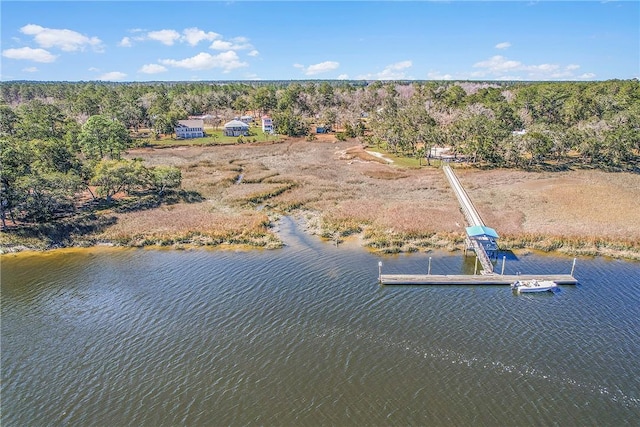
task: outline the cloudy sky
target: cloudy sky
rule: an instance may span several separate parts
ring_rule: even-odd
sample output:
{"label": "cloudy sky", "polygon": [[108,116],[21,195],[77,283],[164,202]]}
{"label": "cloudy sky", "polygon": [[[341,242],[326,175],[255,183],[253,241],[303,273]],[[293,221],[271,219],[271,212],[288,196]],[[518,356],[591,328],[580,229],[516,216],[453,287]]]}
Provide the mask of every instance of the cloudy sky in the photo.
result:
{"label": "cloudy sky", "polygon": [[39,2],[2,0],[1,7],[1,80],[90,81],[292,80],[299,79],[357,79],[580,80],[628,79],[640,77],[640,1],[493,1],[406,1],[277,2],[161,1],[53,1]]}

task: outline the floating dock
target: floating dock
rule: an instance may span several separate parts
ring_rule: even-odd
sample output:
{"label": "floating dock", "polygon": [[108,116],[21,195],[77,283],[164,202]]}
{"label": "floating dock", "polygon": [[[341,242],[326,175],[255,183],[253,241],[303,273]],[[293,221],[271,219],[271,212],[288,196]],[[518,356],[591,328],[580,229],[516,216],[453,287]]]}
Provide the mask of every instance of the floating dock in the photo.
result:
{"label": "floating dock", "polygon": [[384,285],[510,285],[519,280],[530,280],[532,279],[552,281],[560,285],[575,285],[579,282],[570,274],[547,274],[543,275],[537,274],[503,275],[496,274],[480,275],[429,275],[393,274],[380,274],[379,279],[380,283]]}

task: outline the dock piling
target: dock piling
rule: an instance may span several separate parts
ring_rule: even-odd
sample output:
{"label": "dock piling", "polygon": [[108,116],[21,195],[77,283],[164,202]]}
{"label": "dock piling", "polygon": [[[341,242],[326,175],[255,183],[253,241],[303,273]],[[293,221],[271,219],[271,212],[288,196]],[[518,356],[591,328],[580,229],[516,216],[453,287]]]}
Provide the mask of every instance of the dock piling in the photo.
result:
{"label": "dock piling", "polygon": [[429,257],[428,271],[428,275],[431,275],[431,265],[432,257]]}
{"label": "dock piling", "polygon": [[503,256],[503,260],[501,270],[501,275],[504,275],[505,265],[506,260],[506,256]]}
{"label": "dock piling", "polygon": [[379,282],[382,282],[382,261],[379,261],[378,265],[379,269]]}
{"label": "dock piling", "polygon": [[477,275],[478,262],[478,258],[476,255],[475,262],[474,275]]}
{"label": "dock piling", "polygon": [[573,262],[570,275],[573,276],[576,263],[576,257],[575,259],[574,257]]}

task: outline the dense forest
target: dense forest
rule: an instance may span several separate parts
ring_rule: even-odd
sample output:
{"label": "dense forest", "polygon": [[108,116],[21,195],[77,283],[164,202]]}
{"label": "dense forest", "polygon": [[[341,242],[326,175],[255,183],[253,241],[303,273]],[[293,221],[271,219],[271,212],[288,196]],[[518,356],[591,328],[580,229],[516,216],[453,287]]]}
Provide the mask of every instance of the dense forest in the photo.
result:
{"label": "dense forest", "polygon": [[0,119],[1,212],[3,227],[8,217],[14,221],[39,222],[75,213],[78,208],[78,194],[97,189],[93,197],[110,204],[112,196],[120,191],[151,193],[161,196],[180,186],[181,170],[170,167],[147,168],[139,161],[122,159],[120,155],[137,143],[131,136],[144,128],[156,135],[171,134],[177,121],[193,115],[210,114],[210,125],[218,126],[225,121],[248,112],[258,116],[269,113],[273,118],[277,133],[290,136],[303,136],[310,132],[312,124],[338,129],[337,138],[356,138],[363,144],[376,145],[398,155],[423,158],[434,147],[448,147],[456,156],[482,167],[550,168],[588,167],[616,171],[640,171],[640,83],[636,80],[600,82],[385,82],[341,81],[104,83],[100,82],[1,82]]}

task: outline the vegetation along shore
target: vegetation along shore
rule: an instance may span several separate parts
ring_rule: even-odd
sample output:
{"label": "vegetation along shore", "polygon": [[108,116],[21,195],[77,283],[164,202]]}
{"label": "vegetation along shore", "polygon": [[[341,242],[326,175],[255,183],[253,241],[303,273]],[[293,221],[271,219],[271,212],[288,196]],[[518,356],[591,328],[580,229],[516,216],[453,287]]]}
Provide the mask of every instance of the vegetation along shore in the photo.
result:
{"label": "vegetation along shore", "polygon": [[[2,253],[93,245],[184,247],[188,246],[277,248],[282,245],[274,226],[283,214],[301,218],[309,233],[339,242],[352,235],[371,250],[389,253],[436,249],[459,250],[463,247],[465,220],[440,168],[442,161],[451,163],[486,223],[498,230],[502,249],[558,251],[569,254],[599,255],[640,260],[640,109],[640,82],[632,80],[581,83],[296,81],[292,82],[101,83],[2,82],[0,106]],[[176,139],[177,121],[195,117],[204,121],[204,138]],[[248,134],[240,137],[223,135],[224,123],[240,116],[252,117]],[[275,133],[263,132],[260,118],[266,115],[273,119]]]}

